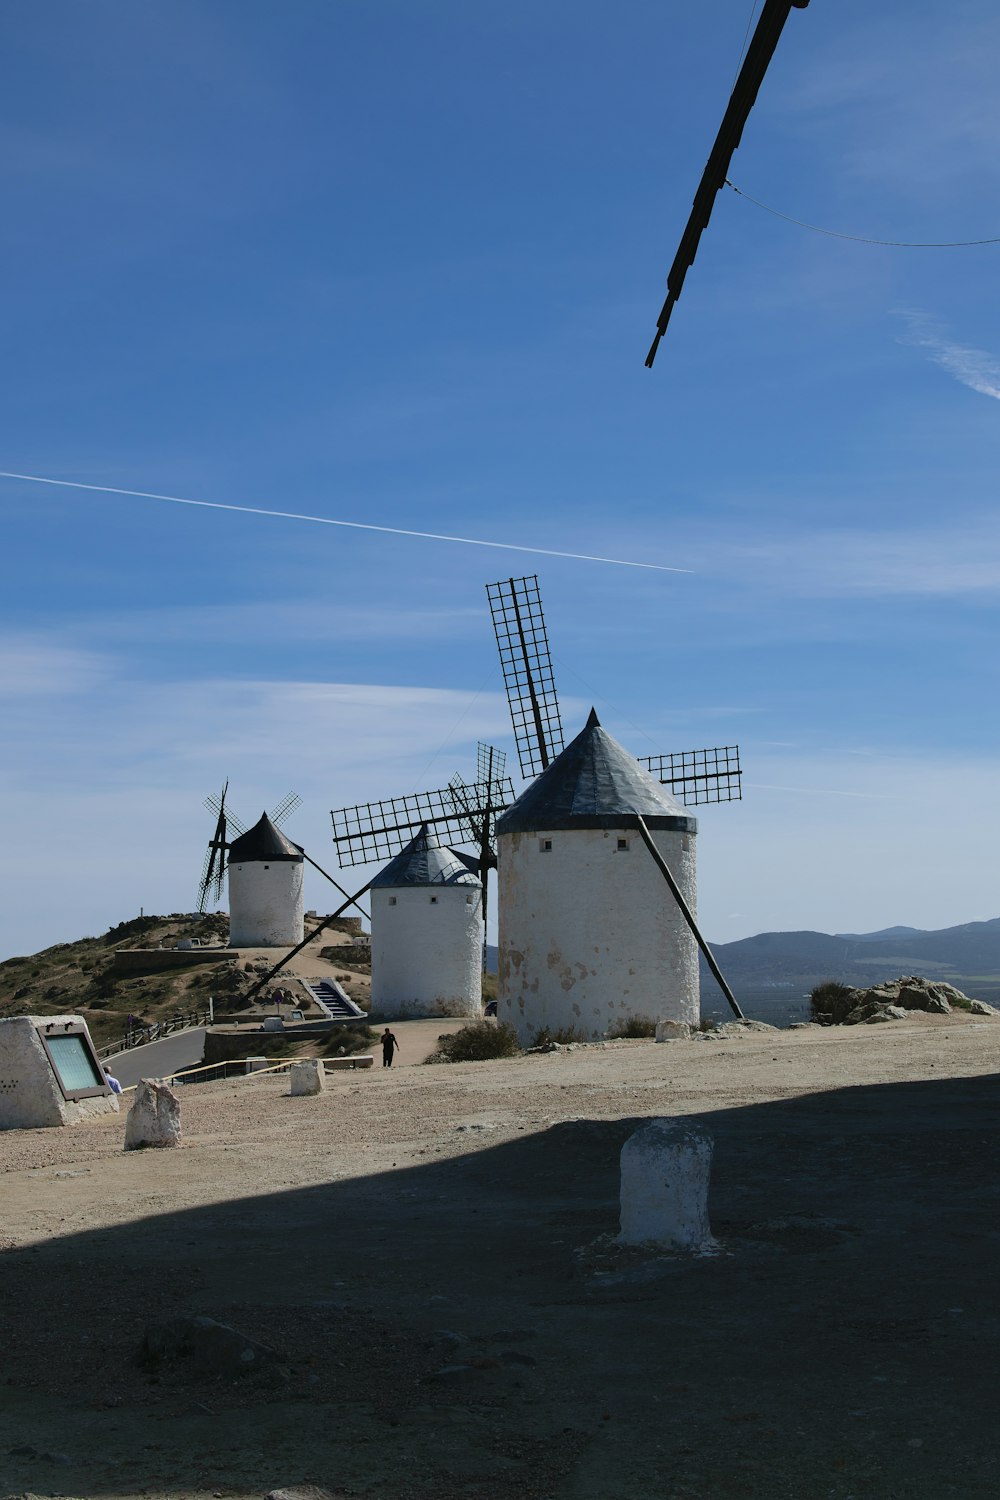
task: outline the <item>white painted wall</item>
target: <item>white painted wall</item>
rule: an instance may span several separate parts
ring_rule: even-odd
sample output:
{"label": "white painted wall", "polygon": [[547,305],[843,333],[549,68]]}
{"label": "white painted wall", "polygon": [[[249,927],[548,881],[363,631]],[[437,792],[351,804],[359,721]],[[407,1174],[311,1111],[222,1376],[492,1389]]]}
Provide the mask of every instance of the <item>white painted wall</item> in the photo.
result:
{"label": "white painted wall", "polygon": [[111,1092],[75,1101],[65,1100],[37,1032],[38,1025],[64,1027],[68,1023],[85,1026],[81,1017],[72,1015],[40,1017],[26,1016],[0,1020],[0,1129],[49,1127],[78,1123],[94,1115],[119,1112],[118,1097]]}
{"label": "white painted wall", "polygon": [[455,885],[376,887],[371,892],[372,1015],[383,1019],[425,1016],[480,1016],[482,1003],[481,974],[483,931],[480,886],[460,883]]}
{"label": "white painted wall", "polygon": [[[587,1038],[606,1037],[616,1022],[633,1017],[699,1022],[698,946],[636,829],[580,830],[502,834],[498,840],[499,937],[498,1018],[512,1022],[525,1043],[542,1027],[554,1032],[571,1027]],[[692,910],[696,914],[696,835],[668,830],[652,830],[652,836]],[[628,849],[618,849],[619,839],[627,840]]]}
{"label": "white painted wall", "polygon": [[277,860],[269,863],[253,861],[229,866],[230,947],[274,946],[290,947],[300,942],[304,935],[303,863],[299,861]]}

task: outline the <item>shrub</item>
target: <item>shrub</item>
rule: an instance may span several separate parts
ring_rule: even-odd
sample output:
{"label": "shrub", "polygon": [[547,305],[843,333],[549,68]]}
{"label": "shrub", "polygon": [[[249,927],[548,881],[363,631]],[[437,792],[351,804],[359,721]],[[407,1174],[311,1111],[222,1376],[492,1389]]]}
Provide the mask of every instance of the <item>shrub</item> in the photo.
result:
{"label": "shrub", "polygon": [[430,1063],[476,1061],[519,1056],[522,1050],[514,1027],[508,1022],[493,1023],[486,1020],[474,1022],[453,1033],[439,1036],[437,1048],[426,1061]]}
{"label": "shrub", "polygon": [[810,993],[811,1009],[814,1019],[827,1024],[842,1024],[847,1015],[857,1004],[857,990],[837,980],[827,980],[814,987]]}
{"label": "shrub", "polygon": [[356,1025],[337,1026],[325,1037],[316,1049],[321,1056],[345,1056],[367,1051],[374,1045],[379,1036],[368,1024],[360,1023]]}
{"label": "shrub", "polygon": [[612,1038],[633,1039],[648,1039],[656,1036],[656,1022],[654,1018],[643,1016],[632,1016],[615,1022],[609,1034]]}
{"label": "shrub", "polygon": [[590,1035],[573,1026],[569,1026],[555,1030],[545,1027],[539,1029],[534,1035],[531,1042],[531,1047],[542,1047],[552,1043],[557,1043],[563,1045],[574,1043],[584,1043],[591,1040]]}

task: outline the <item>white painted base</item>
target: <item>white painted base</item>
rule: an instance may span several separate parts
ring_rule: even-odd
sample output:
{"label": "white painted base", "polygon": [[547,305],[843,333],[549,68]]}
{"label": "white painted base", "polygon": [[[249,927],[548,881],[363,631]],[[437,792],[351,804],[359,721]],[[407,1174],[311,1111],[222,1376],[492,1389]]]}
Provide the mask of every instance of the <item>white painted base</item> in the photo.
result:
{"label": "white painted base", "polygon": [[303,866],[301,862],[277,861],[272,863],[250,862],[240,865],[230,865],[228,873],[230,909],[229,947],[291,947],[302,941],[304,932]]}
{"label": "white painted base", "polygon": [[[498,1017],[515,1025],[521,1043],[530,1043],[541,1029],[570,1041],[606,1037],[631,1018],[699,1023],[699,974],[697,945],[667,885],[635,829],[576,829],[502,835],[498,839],[499,934],[498,939]],[[696,908],[695,834],[656,829],[652,836],[693,912]]]}
{"label": "white painted base", "polygon": [[652,1121],[634,1133],[622,1149],[620,1163],[621,1228],[619,1243],[635,1245],[652,1243],[671,1249],[693,1251],[711,1246],[708,1201],[713,1143],[711,1134],[704,1126],[687,1120],[661,1119]]}
{"label": "white painted base", "polygon": [[380,1020],[445,1017],[480,1017],[482,1013],[481,973],[483,930],[480,887],[460,883],[452,886],[379,887],[372,890],[372,957],[371,1018]]}

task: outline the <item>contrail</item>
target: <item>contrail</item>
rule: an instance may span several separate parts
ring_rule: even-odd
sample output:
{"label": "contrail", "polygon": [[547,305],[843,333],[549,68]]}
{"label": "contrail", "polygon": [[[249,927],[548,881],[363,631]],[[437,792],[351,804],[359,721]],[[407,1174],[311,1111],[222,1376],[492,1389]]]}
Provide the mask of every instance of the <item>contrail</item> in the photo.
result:
{"label": "contrail", "polygon": [[145,498],[190,506],[268,517],[296,520],[337,527],[504,550],[648,570],[692,574],[695,570],[689,569],[496,541],[420,531],[305,514],[194,499],[94,484],[89,484],[0,470],[1,478],[139,498]]}

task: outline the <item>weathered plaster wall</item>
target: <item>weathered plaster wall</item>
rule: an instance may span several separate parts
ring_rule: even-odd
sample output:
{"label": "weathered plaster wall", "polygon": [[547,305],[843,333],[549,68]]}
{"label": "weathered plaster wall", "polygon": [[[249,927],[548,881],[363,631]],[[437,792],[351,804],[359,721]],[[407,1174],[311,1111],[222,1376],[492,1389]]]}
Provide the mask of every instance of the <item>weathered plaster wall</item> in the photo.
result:
{"label": "weathered plaster wall", "polygon": [[118,1098],[112,1092],[76,1101],[67,1101],[63,1096],[37,1032],[38,1025],[63,1027],[68,1023],[83,1025],[82,1017],[70,1015],[39,1017],[24,1016],[0,1020],[0,1129],[49,1127],[78,1123],[95,1115],[118,1112]]}
{"label": "weathered plaster wall", "polygon": [[479,1016],[481,1012],[481,973],[483,930],[480,887],[461,884],[450,886],[383,887],[371,890],[372,916],[372,1015],[382,1018],[420,1016]]}
{"label": "weathered plaster wall", "polygon": [[[698,1023],[699,1015],[698,949],[668,887],[635,829],[511,833],[498,838],[499,939],[498,1016],[514,1024],[522,1041],[529,1041],[541,1027],[556,1031],[571,1027],[588,1038],[605,1037],[616,1023],[634,1016]],[[692,910],[696,912],[696,835],[659,829],[652,836]],[[627,840],[627,849],[618,849],[619,839]]]}
{"label": "weathered plaster wall", "polygon": [[304,929],[303,863],[288,860],[269,863],[253,862],[229,866],[230,930],[229,947],[275,946],[288,948],[303,940]]}

